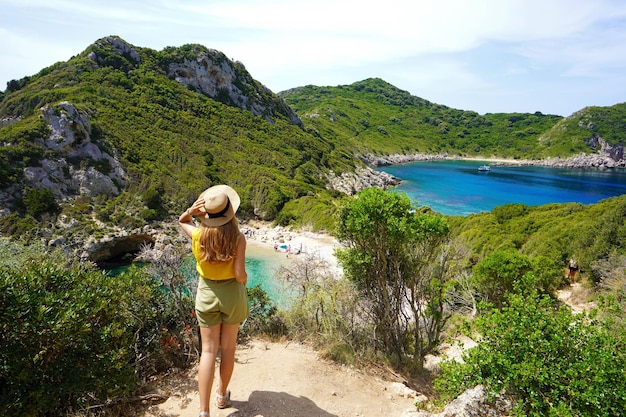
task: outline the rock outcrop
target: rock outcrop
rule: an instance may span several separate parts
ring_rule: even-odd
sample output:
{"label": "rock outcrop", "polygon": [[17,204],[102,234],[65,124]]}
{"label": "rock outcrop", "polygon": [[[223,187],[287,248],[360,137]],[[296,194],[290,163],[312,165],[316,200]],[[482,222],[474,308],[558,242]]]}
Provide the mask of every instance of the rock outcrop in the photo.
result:
{"label": "rock outcrop", "polygon": [[287,118],[292,124],[303,127],[303,122],[285,101],[259,82],[255,81],[245,68],[242,63],[230,60],[222,53],[216,50],[198,47],[194,59],[184,58],[179,62],[169,63],[168,77],[174,79],[180,84],[190,86],[195,90],[225,104],[238,107],[248,111],[257,116],[261,116],[270,123],[274,123],[276,116],[281,115]]}
{"label": "rock outcrop", "polygon": [[504,395],[499,395],[491,400],[489,400],[483,386],[479,385],[464,392],[458,397],[445,406],[444,410],[440,413],[433,413],[425,411],[419,411],[407,410],[400,417],[499,417],[508,415],[513,408],[515,402],[510,396]]}
{"label": "rock outcrop", "polygon": [[449,157],[448,153],[440,154],[430,154],[419,153],[415,154],[402,154],[376,155],[368,154],[359,156],[360,160],[368,165],[377,167],[419,161],[442,160]]}
{"label": "rock outcrop", "polygon": [[400,183],[401,180],[385,172],[378,172],[368,167],[357,167],[355,172],[344,172],[337,176],[333,171],[326,174],[327,188],[343,192],[349,195],[353,195],[361,191],[366,188],[373,187],[377,187],[385,189]]}
{"label": "rock outcrop", "polygon": [[95,49],[88,53],[87,57],[93,61],[98,65],[101,66],[109,64],[105,55],[102,51],[111,49],[116,54],[128,60],[133,66],[141,63],[142,61],[140,56],[133,46],[118,37],[112,36],[108,36],[97,41],[91,46]]}
{"label": "rock outcrop", "polygon": [[36,139],[35,143],[47,149],[46,157],[40,160],[38,165],[25,167],[23,171],[24,180],[29,186],[38,188],[45,187],[54,193],[55,197],[61,200],[80,195],[88,195],[93,196],[102,194],[110,196],[118,195],[126,184],[127,178],[126,174],[114,151],[107,151],[104,145],[95,143],[91,139],[91,126],[89,116],[83,112],[79,112],[70,102],[62,102],[55,106],[46,106],[41,109],[42,116],[49,128],[49,134],[45,137]]}
{"label": "rock outcrop", "polygon": [[133,261],[135,256],[139,253],[143,245],[153,245],[155,240],[155,235],[149,231],[145,231],[136,232],[132,231],[130,232],[123,232],[114,236],[106,236],[101,239],[90,238],[83,246],[80,256],[81,260],[86,261],[90,261],[99,264],[115,261],[124,261],[128,262]]}

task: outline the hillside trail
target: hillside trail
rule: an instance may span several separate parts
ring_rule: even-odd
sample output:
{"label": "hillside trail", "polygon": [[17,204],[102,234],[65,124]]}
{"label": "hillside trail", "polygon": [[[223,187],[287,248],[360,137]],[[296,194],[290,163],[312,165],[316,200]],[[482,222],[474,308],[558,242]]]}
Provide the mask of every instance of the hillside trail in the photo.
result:
{"label": "hillside trail", "polygon": [[[234,373],[230,384],[232,408],[219,410],[215,405],[215,395],[212,393],[211,417],[365,417],[400,416],[404,410],[415,409],[415,399],[391,372],[383,376],[380,372],[339,365],[320,358],[317,353],[300,344],[287,342],[270,342],[256,339],[238,347]],[[199,410],[196,373],[197,367],[162,381],[160,388],[162,394],[170,395],[166,402],[149,407],[141,417],[197,417]],[[213,392],[218,383],[214,381]]]}
{"label": "hillside trail", "polygon": [[[239,345],[236,354],[236,365],[230,385],[232,404],[231,408],[221,410],[216,408],[214,391],[218,382],[214,382],[211,406],[211,417],[400,417],[405,410],[415,410],[416,392],[405,387],[401,378],[389,370],[358,368],[340,365],[320,358],[316,352],[303,345],[292,342],[272,342],[254,339],[244,345]],[[159,382],[159,393],[169,397],[165,402],[147,408],[139,417],[197,417],[199,410],[199,402],[196,377],[197,367],[171,376]],[[574,314],[594,306],[586,301],[588,293],[580,284],[576,283],[564,288],[558,292],[558,298],[571,307]],[[428,393],[431,387],[423,385],[423,392]]]}

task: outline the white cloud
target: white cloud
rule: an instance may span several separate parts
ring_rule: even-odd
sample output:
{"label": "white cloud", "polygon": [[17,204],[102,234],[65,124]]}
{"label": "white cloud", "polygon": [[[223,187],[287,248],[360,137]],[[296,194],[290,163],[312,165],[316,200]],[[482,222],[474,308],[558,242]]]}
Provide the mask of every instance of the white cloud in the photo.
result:
{"label": "white cloud", "polygon": [[[186,0],[96,1],[0,0],[4,18],[0,25],[1,45],[0,88],[7,80],[33,74],[57,61],[69,59],[103,36],[118,35],[134,45],[158,49],[190,43],[199,43],[218,50],[243,63],[253,76],[275,91],[307,84],[332,85],[355,82],[366,77],[379,77],[415,94],[433,91],[433,99],[458,97],[466,108],[495,110],[487,103],[495,97],[523,97],[531,91],[553,88],[554,79],[606,84],[614,80],[613,97],[620,91],[626,96],[626,86],[617,86],[626,65],[626,2],[619,0],[320,0]],[[547,99],[538,99],[533,111],[549,104]],[[524,91],[514,84],[526,82]]]}

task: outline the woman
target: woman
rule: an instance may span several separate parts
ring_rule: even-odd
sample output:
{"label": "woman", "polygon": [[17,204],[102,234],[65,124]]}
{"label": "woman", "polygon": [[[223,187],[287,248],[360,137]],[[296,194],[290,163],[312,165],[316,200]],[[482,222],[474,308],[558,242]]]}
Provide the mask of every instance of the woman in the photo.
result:
{"label": "woman", "polygon": [[[193,204],[179,218],[179,224],[183,230],[192,239],[192,251],[196,260],[196,269],[199,275],[199,280],[195,305],[198,322],[200,327],[202,350],[198,373],[198,385],[200,401],[200,417],[209,417],[210,399],[218,349],[221,349],[220,372],[219,384],[216,391],[218,409],[231,407],[230,392],[228,388],[234,367],[235,349],[239,324],[248,317],[248,304],[246,288],[247,274],[245,267],[245,257],[246,243],[245,236],[240,232],[235,214],[240,204],[240,196],[228,185],[218,185],[205,190]],[[194,216],[200,221],[199,226],[194,223]]]}

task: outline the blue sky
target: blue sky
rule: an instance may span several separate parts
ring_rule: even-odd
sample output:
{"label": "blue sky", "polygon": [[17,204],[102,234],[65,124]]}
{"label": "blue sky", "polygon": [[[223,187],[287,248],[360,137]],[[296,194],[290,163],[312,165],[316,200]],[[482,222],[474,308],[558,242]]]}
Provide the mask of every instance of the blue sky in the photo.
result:
{"label": "blue sky", "polygon": [[132,45],[160,50],[165,47],[196,43],[215,49],[244,64],[253,77],[275,92],[305,85],[332,86],[348,84],[372,77],[378,77],[416,96],[455,108],[479,112],[536,112],[566,116],[588,105],[608,106],[626,101],[626,0],[356,0],[145,0],[0,0],[0,89],[5,90],[7,81],[35,74],[41,69],[80,53],[96,40],[109,35],[118,35]]}

